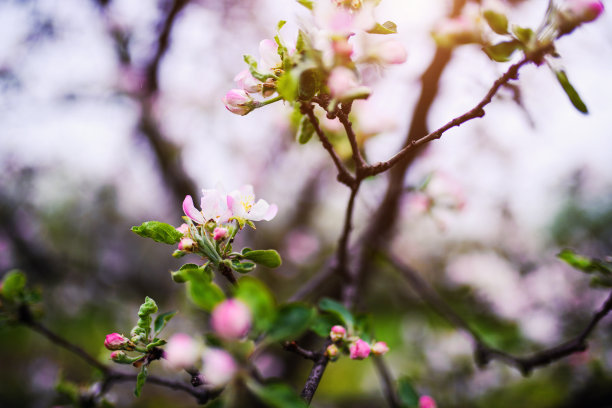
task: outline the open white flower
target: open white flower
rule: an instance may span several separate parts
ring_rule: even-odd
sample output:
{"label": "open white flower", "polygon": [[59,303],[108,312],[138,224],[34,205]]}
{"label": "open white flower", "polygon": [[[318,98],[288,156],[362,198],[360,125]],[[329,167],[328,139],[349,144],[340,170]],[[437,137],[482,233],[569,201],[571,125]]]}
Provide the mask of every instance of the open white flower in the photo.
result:
{"label": "open white flower", "polygon": [[232,216],[238,219],[256,221],[264,220],[268,221],[274,218],[279,208],[274,204],[270,204],[262,199],[255,202],[255,197],[252,185],[245,185],[239,190],[235,190],[227,195],[227,207],[232,211]]}

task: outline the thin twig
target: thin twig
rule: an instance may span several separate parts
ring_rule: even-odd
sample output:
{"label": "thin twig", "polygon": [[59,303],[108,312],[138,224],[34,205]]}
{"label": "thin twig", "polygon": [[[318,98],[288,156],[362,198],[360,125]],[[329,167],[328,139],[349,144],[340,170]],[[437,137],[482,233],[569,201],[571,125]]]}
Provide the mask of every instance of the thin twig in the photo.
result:
{"label": "thin twig", "polygon": [[348,246],[350,234],[352,227],[352,221],[355,199],[361,182],[358,178],[355,187],[351,188],[351,192],[347,206],[342,234],[339,240],[337,252],[337,257],[338,261],[337,270],[339,274],[349,278],[345,285],[343,285],[342,292],[342,299],[345,306],[350,309],[354,304],[355,297],[357,290],[357,281],[354,273],[350,273],[348,266]]}
{"label": "thin twig", "polygon": [[383,388],[383,392],[390,408],[400,408],[401,404],[398,398],[398,394],[394,386],[393,380],[390,372],[382,356],[374,356],[373,360],[381,381],[381,387]]}
{"label": "thin twig", "polygon": [[317,289],[322,285],[327,282],[327,280],[335,274],[337,269],[336,267],[324,266],[321,271],[311,278],[303,285],[289,298],[288,302],[295,302],[303,300],[304,298]]}
{"label": "thin twig", "polygon": [[325,344],[318,358],[316,359],[302,391],[300,396],[309,404],[310,404],[325,371],[327,365],[329,361],[329,359],[325,353],[326,348],[331,342],[329,339]]}
{"label": "thin twig", "polygon": [[481,367],[486,365],[493,360],[498,360],[517,369],[525,376],[529,375],[535,368],[545,366],[575,353],[584,351],[588,348],[587,339],[592,333],[600,321],[612,311],[612,291],[602,306],[593,316],[583,330],[576,336],[556,346],[539,351],[523,357],[513,355],[487,345],[469,325],[447,305],[441,297],[421,278],[417,272],[396,260],[389,258],[391,263],[409,282],[419,296],[441,316],[470,336],[473,342],[476,362]]}
{"label": "thin twig", "polygon": [[283,348],[286,350],[294,353],[301,356],[306,359],[317,361],[320,356],[319,353],[309,350],[305,349],[301,347],[294,341],[288,341],[283,343]]}
{"label": "thin twig", "polygon": [[354,184],[354,178],[348,171],[335,151],[330,141],[320,127],[318,120],[315,115],[312,105],[306,103],[302,103],[301,108],[302,112],[307,115],[311,123],[323,146],[328,152],[337,169],[338,173],[337,177],[338,181],[350,187]]}
{"label": "thin twig", "polygon": [[352,157],[355,164],[356,170],[356,179],[358,180],[363,178],[362,174],[364,170],[368,167],[366,162],[362,155],[358,145],[357,139],[351,123],[349,119],[349,115],[351,108],[351,104],[346,105],[342,104],[342,108],[337,112],[337,116],[344,128],[351,146],[352,152]]}

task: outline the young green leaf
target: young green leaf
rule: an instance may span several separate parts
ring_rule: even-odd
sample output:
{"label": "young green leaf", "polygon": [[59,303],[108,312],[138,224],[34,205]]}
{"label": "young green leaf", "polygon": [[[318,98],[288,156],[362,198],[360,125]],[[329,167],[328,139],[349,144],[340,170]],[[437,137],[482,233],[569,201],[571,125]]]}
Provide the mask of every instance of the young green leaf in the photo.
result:
{"label": "young green leaf", "polygon": [[517,25],[513,25],[512,30],[514,34],[519,41],[526,46],[530,44],[535,37],[535,33],[532,29],[528,28],[521,27]]}
{"label": "young green leaf", "polygon": [[556,76],[563,89],[576,109],[582,113],[587,115],[588,111],[586,106],[575,89],[571,84],[568,79],[566,73],[562,70],[558,70],[560,71],[555,71]]}
{"label": "young green leaf", "polygon": [[310,329],[311,330],[321,337],[325,338],[329,336],[331,329],[334,325],[342,325],[343,323],[337,316],[329,314],[324,314],[322,315],[317,315],[313,320],[311,324]]}
{"label": "young green leaf", "polygon": [[487,45],[483,47],[483,50],[487,55],[491,59],[498,62],[505,62],[509,60],[511,56],[515,51],[521,47],[521,43],[515,39],[510,41],[505,41],[492,45]]}
{"label": "young green leaf", "polygon": [[148,366],[144,363],[141,368],[141,370],[137,376],[136,387],[134,391],[135,396],[138,397],[140,396],[142,388],[144,385],[146,381],[148,374]]}
{"label": "young green leaf", "polygon": [[593,259],[580,255],[569,249],[564,249],[557,255],[559,259],[563,260],[571,266],[586,273],[598,272],[607,275],[612,275],[612,264],[608,265],[600,260],[596,259]]}
{"label": "young green leaf", "polygon": [[22,271],[18,270],[10,270],[3,278],[0,293],[6,299],[10,301],[14,301],[22,294],[26,284],[26,276]]}
{"label": "young green leaf", "polygon": [[177,271],[172,271],[171,273],[173,281],[177,283],[184,283],[190,281],[191,279],[200,277],[210,282],[212,279],[212,273],[208,269],[203,266],[198,265],[189,263],[184,265]]}
{"label": "young green leaf", "polygon": [[154,331],[155,335],[159,334],[165,327],[168,322],[176,315],[177,311],[172,311],[164,313],[158,315],[155,320],[154,325]]}
{"label": "young green leaf", "polygon": [[301,144],[306,144],[312,137],[315,132],[314,126],[313,126],[308,117],[304,115],[301,118],[299,123],[298,130],[296,137],[297,141]]}
{"label": "young green leaf", "polygon": [[247,385],[252,392],[267,406],[273,408],[306,408],[307,404],[295,392],[292,388],[285,384],[280,383],[268,384],[262,386],[250,380]]}
{"label": "young green leaf", "polygon": [[196,305],[207,312],[211,312],[216,305],[225,299],[225,295],[219,286],[212,282],[209,282],[204,279],[191,279],[187,284],[187,290],[190,300]]}
{"label": "young green leaf", "polygon": [[274,297],[266,286],[260,281],[250,276],[239,279],[239,284],[235,292],[235,298],[244,302],[249,308],[253,315],[253,324],[255,329],[259,331],[264,331],[268,329],[274,319],[276,314]]}
{"label": "young green leaf", "polygon": [[391,21],[386,21],[386,22],[382,24],[376,23],[376,25],[372,28],[367,31],[368,33],[375,34],[393,34],[397,33],[397,25]]}
{"label": "young green leaf", "polygon": [[501,35],[508,34],[508,20],[506,16],[493,10],[485,10],[483,15],[488,24],[493,31]]}
{"label": "young green leaf", "polygon": [[268,332],[267,336],[270,341],[279,341],[289,339],[294,339],[300,336],[303,332],[309,328],[312,320],[316,314],[315,310],[308,306],[297,303],[283,305],[278,311],[278,313]]}
{"label": "young green leaf", "polygon": [[245,252],[243,249],[242,256],[246,259],[248,259],[256,263],[264,266],[270,268],[274,268],[279,267],[282,263],[281,258],[277,251],[273,250],[254,250]]}
{"label": "young green leaf", "polygon": [[299,80],[293,72],[294,71],[285,71],[280,77],[277,83],[277,90],[278,94],[288,101],[293,101],[297,99],[298,93],[299,84]]}
{"label": "young green leaf", "polygon": [[407,377],[401,377],[398,381],[398,392],[400,401],[402,408],[417,408],[419,404],[419,396],[418,394],[412,385],[410,379]]}
{"label": "young green leaf", "polygon": [[330,313],[340,319],[347,327],[351,332],[355,325],[355,320],[352,314],[340,303],[336,301],[329,298],[322,298],[319,303],[319,310]]}
{"label": "young green leaf", "polygon": [[183,234],[176,230],[176,228],[168,224],[156,221],[148,221],[139,226],[132,227],[131,230],[140,236],[153,239],[154,241],[169,244],[175,244],[179,242],[183,236]]}
{"label": "young green leaf", "polygon": [[234,259],[235,260],[231,260],[230,265],[232,269],[239,273],[243,274],[251,272],[256,266],[256,264],[252,262],[241,262],[240,260]]}

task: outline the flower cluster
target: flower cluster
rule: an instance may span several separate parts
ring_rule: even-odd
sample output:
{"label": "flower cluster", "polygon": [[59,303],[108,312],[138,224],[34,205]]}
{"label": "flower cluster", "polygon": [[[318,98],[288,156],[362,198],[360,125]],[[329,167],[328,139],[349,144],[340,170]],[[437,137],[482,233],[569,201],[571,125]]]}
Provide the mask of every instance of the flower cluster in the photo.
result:
{"label": "flower cluster", "polygon": [[[337,101],[347,101],[366,98],[371,91],[359,80],[359,64],[374,64],[383,65],[404,63],[408,54],[400,41],[375,39],[377,34],[394,34],[397,28],[393,22],[377,24],[374,14],[377,1],[373,0],[320,0],[311,5],[312,19],[306,28],[300,30],[294,45],[281,40],[280,34],[271,39],[261,40],[259,47],[260,58],[258,63],[253,56],[244,56],[249,68],[238,73],[234,79],[238,88],[230,90],[222,99],[228,111],[240,115],[245,115],[254,109],[282,99],[291,102],[298,100],[306,101],[317,95],[326,95]],[[264,98],[272,96],[276,91],[279,96],[262,102],[257,101],[252,97],[257,94]],[[280,22],[279,31],[285,23]]]}
{"label": "flower cluster", "polygon": [[326,354],[332,359],[337,358],[341,351],[348,353],[351,359],[362,360],[366,358],[371,354],[376,356],[385,354],[389,349],[386,343],[381,341],[375,342],[371,344],[363,340],[357,336],[349,336],[345,327],[338,325],[336,325],[331,328],[330,337],[333,343],[327,347]]}

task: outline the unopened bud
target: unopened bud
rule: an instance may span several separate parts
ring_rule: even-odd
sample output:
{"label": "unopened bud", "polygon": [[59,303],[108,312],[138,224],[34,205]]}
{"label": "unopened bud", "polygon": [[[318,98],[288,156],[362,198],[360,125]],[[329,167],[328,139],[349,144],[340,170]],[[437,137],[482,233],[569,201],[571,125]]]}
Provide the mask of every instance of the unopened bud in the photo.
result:
{"label": "unopened bud", "polygon": [[361,339],[358,339],[349,346],[350,356],[351,359],[356,359],[360,360],[364,359],[368,357],[370,353],[370,345],[366,342]]}
{"label": "unopened bud", "polygon": [[254,100],[247,92],[242,89],[232,89],[226,93],[222,100],[226,108],[231,112],[238,115],[245,115],[254,109]]}
{"label": "unopened bud", "polygon": [[229,353],[220,349],[209,349],[204,353],[203,360],[202,374],[206,383],[216,387],[222,386],[228,383],[234,376],[238,369],[237,364]]}
{"label": "unopened bud", "polygon": [[330,335],[330,337],[333,342],[337,342],[343,340],[346,336],[346,330],[343,326],[337,325],[336,325],[331,328]]}
{"label": "unopened bud", "polygon": [[340,350],[339,349],[335,344],[332,344],[328,346],[326,350],[326,355],[331,358],[332,358],[336,357],[339,353]]}
{"label": "unopened bud", "polygon": [[407,52],[405,48],[402,43],[396,40],[389,40],[378,44],[377,49],[375,54],[382,63],[387,64],[401,64],[407,61]]}
{"label": "unopened bud", "polygon": [[260,91],[262,87],[262,83],[252,76],[248,68],[239,73],[234,77],[234,81],[237,83],[238,87],[242,89],[247,92],[256,93]]}
{"label": "unopened bud", "polygon": [[243,338],[248,332],[251,326],[251,311],[242,301],[235,299],[228,299],[216,306],[211,315],[211,325],[214,331],[221,337],[230,340]]}
{"label": "unopened bud", "polygon": [[431,397],[427,395],[424,395],[420,397],[419,402],[419,408],[437,408],[437,406],[435,400]]}
{"label": "unopened bud", "polygon": [[226,237],[228,233],[228,229],[226,228],[220,227],[216,227],[213,232],[213,239],[217,241],[218,241]]}
{"label": "unopened bud", "polygon": [[118,333],[112,333],[107,335],[104,342],[104,346],[109,350],[120,350],[130,348],[131,344],[130,340],[124,336]]}
{"label": "unopened bud", "polygon": [[178,245],[178,249],[182,251],[187,251],[187,252],[192,250],[195,243],[194,242],[191,238],[182,238]]}
{"label": "unopened bud", "polygon": [[579,24],[592,21],[598,18],[604,10],[604,6],[602,2],[598,0],[571,0],[565,2],[564,6],[561,11],[567,17],[571,18],[575,23]]}
{"label": "unopened bud", "polygon": [[184,235],[184,236],[188,234],[189,230],[189,226],[185,223],[182,224],[182,225],[176,228],[176,230]]}
{"label": "unopened bud", "polygon": [[372,354],[377,355],[382,355],[388,352],[389,348],[385,342],[376,342],[376,343],[372,345],[371,350]]}

